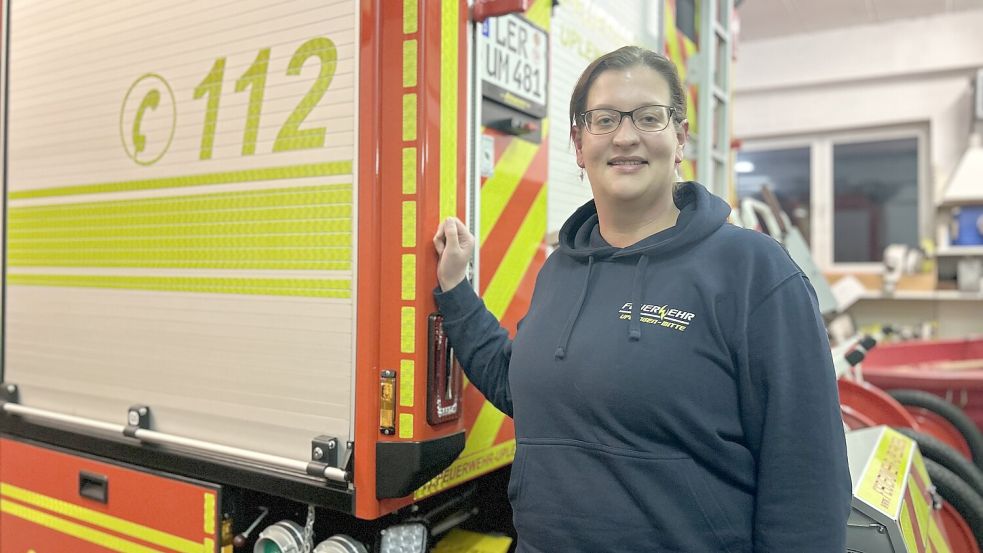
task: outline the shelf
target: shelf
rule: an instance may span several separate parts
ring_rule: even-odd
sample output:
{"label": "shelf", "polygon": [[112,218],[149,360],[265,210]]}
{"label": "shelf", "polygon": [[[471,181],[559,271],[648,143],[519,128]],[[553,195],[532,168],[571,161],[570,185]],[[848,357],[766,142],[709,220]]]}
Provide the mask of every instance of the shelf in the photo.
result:
{"label": "shelf", "polygon": [[983,256],[983,246],[949,246],[938,250],[935,255],[939,257],[951,257],[974,256]]}
{"label": "shelf", "polygon": [[928,290],[924,291],[906,290],[900,290],[890,295],[886,295],[881,292],[873,291],[869,291],[860,296],[860,300],[879,300],[883,301],[892,300],[896,301],[909,300],[952,301],[983,301],[983,292],[967,292],[955,290]]}

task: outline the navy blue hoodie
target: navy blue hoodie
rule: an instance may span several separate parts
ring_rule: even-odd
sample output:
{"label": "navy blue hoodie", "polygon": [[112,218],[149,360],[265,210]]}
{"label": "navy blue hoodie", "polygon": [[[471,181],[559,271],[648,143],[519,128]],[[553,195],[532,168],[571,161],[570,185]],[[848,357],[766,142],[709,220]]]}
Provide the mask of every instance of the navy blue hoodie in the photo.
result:
{"label": "navy blue hoodie", "polygon": [[680,212],[676,225],[623,249],[611,246],[600,235],[594,202],[582,206],[562,227],[559,250],[550,256],[539,274],[531,306],[512,342],[467,283],[436,295],[448,335],[469,378],[495,406],[514,418],[518,446],[509,488],[521,553],[623,552],[838,553],[845,551],[846,521],[850,511],[851,485],[830,351],[812,287],[781,246],[770,237],[725,223],[731,208],[696,182],[679,185],[674,199]]}

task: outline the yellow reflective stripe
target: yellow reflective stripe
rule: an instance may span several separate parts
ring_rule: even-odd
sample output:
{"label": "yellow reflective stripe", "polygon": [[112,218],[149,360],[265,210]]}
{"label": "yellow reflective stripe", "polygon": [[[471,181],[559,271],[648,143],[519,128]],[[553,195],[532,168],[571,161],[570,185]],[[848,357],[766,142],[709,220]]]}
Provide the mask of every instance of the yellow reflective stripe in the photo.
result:
{"label": "yellow reflective stripe", "polygon": [[416,140],[417,132],[417,95],[414,93],[408,93],[403,95],[402,124],[402,139],[405,141],[411,141]]}
{"label": "yellow reflective stripe", "polygon": [[443,220],[447,217],[457,215],[458,128],[458,93],[459,77],[458,73],[459,53],[459,0],[446,0],[441,3],[440,100],[440,144],[439,179],[440,183],[439,220]]}
{"label": "yellow reflective stripe", "polygon": [[99,218],[124,214],[135,215],[178,214],[190,211],[196,212],[227,211],[239,209],[324,206],[334,204],[347,205],[353,203],[352,183],[326,185],[254,190],[161,197],[131,200],[87,202],[17,207],[11,209],[8,218],[12,220],[29,220],[57,218]]}
{"label": "yellow reflective stripe", "polygon": [[416,246],[416,232],[417,226],[416,222],[417,216],[415,201],[406,201],[402,203],[402,247],[411,248]]}
{"label": "yellow reflective stripe", "polygon": [[952,553],[952,552],[946,539],[942,534],[939,525],[935,523],[934,518],[927,529],[929,534],[929,541],[935,553]]}
{"label": "yellow reflective stripe", "polygon": [[483,295],[487,307],[496,317],[501,318],[511,301],[521,281],[541,244],[546,232],[546,198],[547,186],[543,186],[537,195],[526,217],[505,254],[497,270],[491,279]]}
{"label": "yellow reflective stripe", "polygon": [[492,446],[504,420],[505,415],[488,401],[485,401],[481,407],[473,425],[468,434],[465,447],[461,454],[462,456],[475,453],[481,450]]}
{"label": "yellow reflective stripe", "polygon": [[912,515],[910,512],[906,503],[902,503],[901,510],[898,520],[903,540],[905,543],[908,550],[912,552],[916,552],[918,551],[916,538],[912,522]]}
{"label": "yellow reflective stripe", "polygon": [[[914,518],[913,523],[920,529],[924,544],[928,545],[929,537],[928,526],[933,523],[931,516],[932,509],[925,496],[926,491],[919,488],[916,483],[915,472],[918,470],[917,465],[922,464],[920,452],[916,450],[915,452],[908,479],[908,486],[912,499],[913,514]],[[922,482],[930,482],[926,479],[921,479]]]}
{"label": "yellow reflective stripe", "polygon": [[401,353],[414,353],[415,349],[415,308],[411,306],[405,306],[401,308]]}
{"label": "yellow reflective stripe", "polygon": [[472,455],[462,454],[446,469],[414,492],[414,499],[418,500],[432,495],[466,480],[479,473],[488,472],[505,465],[513,460],[516,445],[514,438],[506,441]]}
{"label": "yellow reflective stripe", "polygon": [[204,248],[155,248],[151,250],[139,247],[117,248],[105,250],[90,249],[82,251],[67,247],[59,250],[26,250],[10,248],[8,252],[8,266],[111,267],[196,268],[223,268],[246,269],[272,268],[283,269],[322,269],[325,262],[344,262],[349,268],[353,250],[349,247],[248,248],[219,250]]}
{"label": "yellow reflective stripe", "polygon": [[403,407],[414,407],[415,394],[415,362],[411,359],[401,359],[400,364],[399,381],[400,395],[399,404]]}
{"label": "yellow reflective stripe", "polygon": [[26,242],[37,240],[45,240],[49,241],[68,238],[93,239],[117,238],[124,233],[134,237],[150,238],[154,237],[219,236],[242,236],[255,235],[352,233],[352,221],[350,217],[318,220],[270,221],[250,221],[234,222],[170,224],[159,225],[147,224],[90,226],[86,228],[65,225],[60,227],[54,225],[36,230],[20,230],[8,232],[9,241]]}
{"label": "yellow reflective stripe", "polygon": [[402,152],[402,190],[403,194],[415,194],[417,185],[416,157],[417,151],[415,147],[405,147]]}
{"label": "yellow reflective stripe", "polygon": [[495,166],[493,175],[486,180],[481,189],[480,215],[481,219],[480,241],[484,242],[505,209],[538,150],[540,146],[520,139],[512,139],[502,154]]}
{"label": "yellow reflective stripe", "polygon": [[416,33],[418,26],[418,0],[403,0],[403,32],[406,34]]}
{"label": "yellow reflective stripe", "polygon": [[81,257],[102,252],[124,252],[128,250],[159,251],[169,251],[185,249],[262,248],[291,248],[348,247],[352,245],[352,233],[322,233],[324,234],[284,235],[243,235],[176,237],[148,237],[144,236],[128,237],[69,238],[57,239],[42,238],[10,240],[7,250],[13,254],[23,254],[66,251],[79,253]]}
{"label": "yellow reflective stripe", "polygon": [[204,520],[203,531],[207,534],[215,534],[215,495],[212,493],[203,493],[204,505],[204,510],[203,508]]}
{"label": "yellow reflective stripe", "polygon": [[350,269],[352,258],[352,223],[353,193],[351,183],[290,189],[257,190],[120,201],[93,202],[9,208],[8,263],[13,266],[114,267],[276,269]]}
{"label": "yellow reflective stripe", "polygon": [[678,41],[676,23],[676,19],[673,7],[670,2],[665,2],[663,18],[666,37],[666,46],[669,59],[675,63],[681,82],[685,82],[685,65],[681,63]]}
{"label": "yellow reflective stripe", "polygon": [[[27,490],[5,483],[0,483],[0,493],[8,499],[15,499],[32,506],[55,512],[62,516],[68,517],[159,546],[183,553],[201,553],[203,544],[151,528]],[[140,553],[157,551],[44,512],[37,511],[29,507],[8,501],[1,501],[0,506],[4,512],[57,531],[113,550],[127,553],[134,552]]]}
{"label": "yellow reflective stripe", "polygon": [[415,300],[416,274],[416,258],[415,254],[403,254],[401,261],[401,299],[409,301]]}
{"label": "yellow reflective stripe", "polygon": [[342,279],[297,279],[293,278],[273,279],[269,278],[261,279],[209,277],[159,277],[92,275],[55,275],[10,273],[6,277],[8,284],[26,286],[46,286],[148,290],[178,292],[217,293],[252,295],[291,296],[350,299],[352,284],[350,280]]}
{"label": "yellow reflective stripe", "polygon": [[399,413],[399,424],[398,437],[402,439],[412,439],[414,435],[413,422],[415,417],[410,413]]}
{"label": "yellow reflective stripe", "polygon": [[[498,268],[485,291],[483,298],[487,307],[496,317],[501,318],[513,298],[520,283],[535,255],[545,234],[546,220],[546,186],[543,186],[537,196]],[[492,445],[504,419],[505,415],[489,402],[484,402],[466,441],[465,452],[474,452]]]}
{"label": "yellow reflective stripe", "polygon": [[532,6],[526,11],[524,15],[526,19],[545,30],[549,30],[550,19],[552,8],[552,0],[536,0]]}
{"label": "yellow reflective stripe", "polygon": [[13,191],[8,194],[9,199],[14,200],[20,199],[143,190],[252,182],[352,174],[352,161],[342,161],[304,164],[267,168],[210,173],[184,176],[122,181]]}
{"label": "yellow reflective stripe", "polygon": [[418,47],[416,39],[404,40],[403,47],[403,64],[402,68],[403,78],[403,87],[414,87],[417,83],[417,53]]}

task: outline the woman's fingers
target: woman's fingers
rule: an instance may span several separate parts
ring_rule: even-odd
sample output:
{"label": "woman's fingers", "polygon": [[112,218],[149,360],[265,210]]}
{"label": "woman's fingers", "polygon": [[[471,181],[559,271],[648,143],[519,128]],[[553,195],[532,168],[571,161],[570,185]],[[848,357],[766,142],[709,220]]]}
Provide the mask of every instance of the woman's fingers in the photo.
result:
{"label": "woman's fingers", "polygon": [[441,256],[445,248],[446,244],[444,232],[444,225],[442,224],[437,226],[438,227],[433,239],[434,246],[439,258]]}
{"label": "woman's fingers", "polygon": [[454,251],[458,250],[460,246],[458,223],[461,223],[456,218],[450,217],[444,221],[443,229],[446,240],[447,247]]}

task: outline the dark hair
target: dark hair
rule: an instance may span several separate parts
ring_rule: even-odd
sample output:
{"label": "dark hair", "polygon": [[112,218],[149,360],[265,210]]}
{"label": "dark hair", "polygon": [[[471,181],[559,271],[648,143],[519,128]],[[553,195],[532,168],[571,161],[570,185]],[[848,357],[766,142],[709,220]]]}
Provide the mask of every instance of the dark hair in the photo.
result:
{"label": "dark hair", "polygon": [[571,126],[580,124],[581,115],[586,109],[587,97],[591,86],[599,75],[608,69],[626,69],[631,67],[640,66],[651,68],[662,76],[668,84],[671,96],[670,103],[673,108],[673,120],[677,125],[686,119],[686,100],[676,66],[663,55],[648,49],[635,46],[626,46],[603,55],[595,60],[584,70],[573,91],[570,103],[570,122]]}

